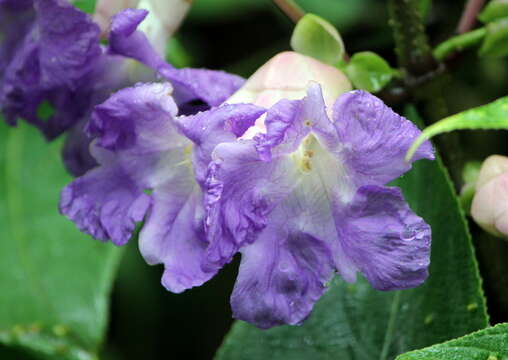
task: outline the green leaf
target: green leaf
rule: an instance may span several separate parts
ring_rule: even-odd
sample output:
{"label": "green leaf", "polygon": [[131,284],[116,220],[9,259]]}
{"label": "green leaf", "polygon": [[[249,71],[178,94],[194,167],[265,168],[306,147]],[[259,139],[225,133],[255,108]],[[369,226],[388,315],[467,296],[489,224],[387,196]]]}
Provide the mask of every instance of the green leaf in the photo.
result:
{"label": "green leaf", "polygon": [[397,360],[497,360],[504,360],[508,358],[508,324],[504,323],[450,341],[423,349],[407,353],[397,357]]}
{"label": "green leaf", "polygon": [[2,234],[0,245],[0,283],[2,287],[0,294],[0,344],[25,349],[39,354],[41,358],[60,359],[95,359],[106,328],[108,309],[108,297],[121,250],[111,245],[98,242],[79,232],[71,222],[58,213],[57,204],[61,188],[72,180],[63,168],[60,156],[61,141],[47,144],[36,129],[21,122],[17,128],[8,128],[0,118],[0,227]]}
{"label": "green leaf", "polygon": [[432,227],[433,236],[430,276],[423,286],[414,289],[395,292],[382,292],[374,290],[363,278],[354,284],[348,284],[337,278],[332,283],[329,290],[317,304],[309,319],[301,326],[284,326],[264,331],[241,321],[236,322],[217,355],[218,360],[242,360],[267,359],[316,360],[333,359],[350,360],[393,359],[396,355],[463,335],[487,326],[488,322],[478,269],[466,223],[448,176],[440,160],[432,161],[418,161],[413,169],[397,182],[414,211],[425,219]]}
{"label": "green leaf", "polygon": [[478,16],[479,20],[484,23],[488,23],[499,19],[508,17],[508,0],[494,0],[489,2]]}
{"label": "green leaf", "polygon": [[479,50],[479,55],[483,56],[496,57],[500,57],[508,55],[508,18],[504,18],[489,23],[486,27],[486,34],[481,47]]}
{"label": "green leaf", "polygon": [[166,49],[166,59],[169,63],[178,68],[188,67],[192,66],[192,60],[191,56],[186,49],[182,44],[177,36],[170,38],[167,44]]}
{"label": "green leaf", "polygon": [[508,97],[503,97],[491,103],[464,111],[441,120],[425,129],[412,145],[406,155],[406,160],[411,159],[416,151],[423,142],[437,135],[456,130],[473,130],[475,129],[490,130],[508,129]]}
{"label": "green leaf", "polygon": [[297,24],[293,32],[290,43],[293,50],[298,52],[315,58],[327,64],[336,65],[342,61],[344,54],[344,45],[340,36],[336,28],[331,24],[322,18],[313,14],[306,14]]}
{"label": "green leaf", "polygon": [[357,89],[363,89],[370,92],[379,92],[383,87],[389,83],[393,76],[394,72],[386,61],[378,55],[369,51],[365,51],[354,54],[345,68],[345,71],[347,75]]}
{"label": "green leaf", "polygon": [[85,12],[90,14],[94,13],[95,10],[96,0],[74,0],[73,2],[74,6],[75,6]]}

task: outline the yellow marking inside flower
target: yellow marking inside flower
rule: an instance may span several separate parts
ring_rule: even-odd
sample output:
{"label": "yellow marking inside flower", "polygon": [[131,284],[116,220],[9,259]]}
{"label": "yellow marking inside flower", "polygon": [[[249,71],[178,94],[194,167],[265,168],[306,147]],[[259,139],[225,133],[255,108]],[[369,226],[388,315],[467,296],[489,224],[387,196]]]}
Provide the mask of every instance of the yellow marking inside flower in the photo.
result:
{"label": "yellow marking inside flower", "polygon": [[317,141],[313,135],[309,135],[304,139],[299,147],[292,155],[293,158],[298,168],[303,172],[308,172],[312,171],[312,161],[311,161],[315,154],[315,151],[308,148],[313,148],[317,143]]}

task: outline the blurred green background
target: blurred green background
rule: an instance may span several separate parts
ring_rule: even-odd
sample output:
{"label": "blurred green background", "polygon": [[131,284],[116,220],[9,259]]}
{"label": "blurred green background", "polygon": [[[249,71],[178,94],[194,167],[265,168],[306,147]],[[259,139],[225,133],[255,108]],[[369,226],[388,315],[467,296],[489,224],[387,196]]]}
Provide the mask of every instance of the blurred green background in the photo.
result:
{"label": "blurred green background", "polygon": [[[162,266],[151,267],[146,265],[140,255],[135,242],[131,242],[126,248],[113,289],[111,304],[111,318],[102,357],[107,360],[170,359],[211,359],[232,324],[229,298],[236,274],[238,259],[228,266],[215,278],[203,286],[177,295],[167,292],[160,284]],[[194,0],[193,8],[177,36],[180,49],[173,47],[170,56],[180,66],[205,67],[230,71],[246,77],[276,53],[289,49],[289,40],[294,24],[274,6],[270,0]],[[385,58],[392,66],[396,67],[391,30],[388,24],[386,2],[379,0],[297,0],[298,4],[306,11],[320,15],[335,25],[340,31],[349,54],[366,50],[374,51]],[[484,103],[508,94],[507,59],[479,58],[473,49],[457,57],[449,66],[453,79],[446,92],[450,114]],[[439,1],[422,1],[427,8],[426,21],[431,42],[434,46],[453,34],[462,10],[463,2]],[[462,136],[465,149],[472,149],[469,158],[481,160],[491,153],[508,154],[508,148],[505,133],[478,131]],[[495,300],[490,304],[494,322],[507,320],[506,314],[495,310],[497,305]],[[11,350],[2,357],[15,359],[31,359],[30,355]],[[487,278],[487,292],[496,292],[489,287]]]}

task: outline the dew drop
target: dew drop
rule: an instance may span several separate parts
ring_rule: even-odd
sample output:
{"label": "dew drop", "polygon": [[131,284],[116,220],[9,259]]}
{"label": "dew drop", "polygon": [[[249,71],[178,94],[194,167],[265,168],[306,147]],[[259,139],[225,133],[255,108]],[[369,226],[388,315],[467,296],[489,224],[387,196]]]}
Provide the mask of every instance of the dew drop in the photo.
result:
{"label": "dew drop", "polygon": [[409,241],[414,240],[417,234],[417,233],[414,229],[410,228],[406,228],[404,231],[400,232],[400,238],[405,241]]}
{"label": "dew drop", "polygon": [[283,272],[286,272],[289,268],[289,264],[286,262],[281,262],[279,265],[279,270]]}

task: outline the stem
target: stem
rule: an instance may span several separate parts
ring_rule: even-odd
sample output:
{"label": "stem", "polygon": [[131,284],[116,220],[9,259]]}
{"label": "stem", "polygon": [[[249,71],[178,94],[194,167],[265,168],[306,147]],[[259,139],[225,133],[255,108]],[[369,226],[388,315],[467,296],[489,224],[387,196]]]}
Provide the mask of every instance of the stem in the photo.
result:
{"label": "stem", "polygon": [[449,55],[454,53],[471,47],[477,44],[482,41],[486,34],[486,29],[482,27],[473,31],[467,32],[460,35],[454,36],[440,44],[435,48],[433,52],[434,56],[437,60],[441,61],[448,57]]}
{"label": "stem", "polygon": [[278,6],[282,12],[283,12],[295,23],[297,23],[305,14],[305,12],[292,0],[273,0],[274,4]]}
{"label": "stem", "polygon": [[476,22],[476,18],[478,14],[483,6],[485,0],[468,0],[461,18],[457,27],[457,33],[462,34],[467,32],[472,29]]}
{"label": "stem", "polygon": [[401,291],[396,291],[392,301],[387,328],[379,360],[385,360],[387,359],[394,335],[397,317],[400,304],[401,295]]}
{"label": "stem", "polygon": [[396,50],[400,67],[404,68],[410,76],[416,77],[431,72],[437,68],[437,64],[433,58],[431,49],[428,42],[420,12],[414,0],[389,0],[388,7],[390,18],[390,25],[392,26],[396,45]]}
{"label": "stem", "polygon": [[[388,5],[391,25],[393,29],[399,64],[405,71],[404,85],[417,104],[422,104],[423,114],[427,125],[443,118],[448,114],[447,108],[443,93],[448,81],[448,76],[443,72],[444,67],[439,65],[434,58],[432,51],[428,42],[420,12],[418,8],[418,2],[414,0],[389,0]],[[464,155],[460,150],[460,139],[458,133],[451,133],[436,140],[438,147],[457,189],[460,189],[462,180],[461,176],[464,163]]]}

